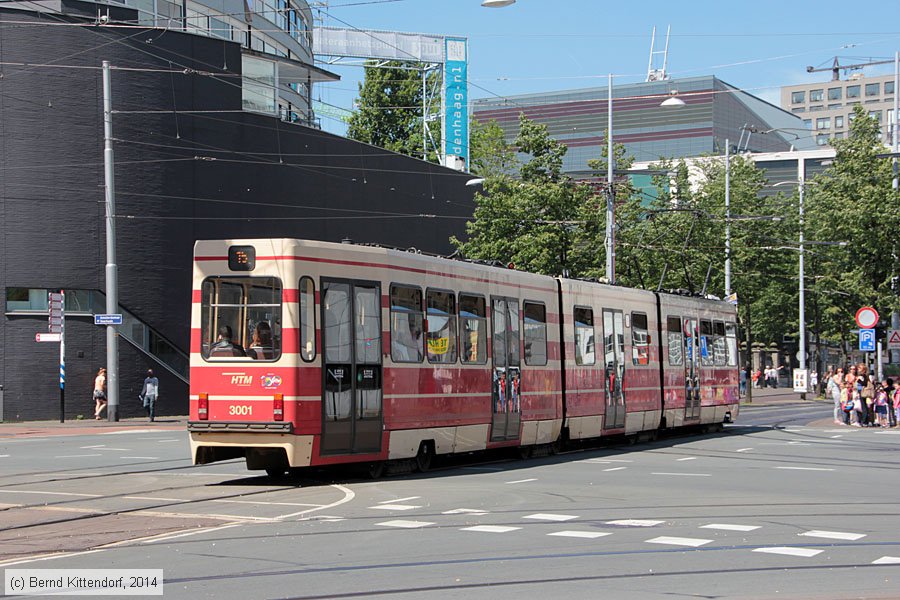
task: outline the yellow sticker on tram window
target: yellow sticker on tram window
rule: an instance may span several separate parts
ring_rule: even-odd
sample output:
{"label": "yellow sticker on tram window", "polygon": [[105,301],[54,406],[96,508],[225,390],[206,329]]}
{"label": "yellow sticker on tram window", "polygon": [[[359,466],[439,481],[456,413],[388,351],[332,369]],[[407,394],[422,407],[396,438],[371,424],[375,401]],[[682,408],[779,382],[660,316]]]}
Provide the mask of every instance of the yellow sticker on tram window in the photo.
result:
{"label": "yellow sticker on tram window", "polygon": [[441,338],[432,338],[428,339],[428,349],[431,354],[446,354],[449,349],[449,337],[443,337]]}

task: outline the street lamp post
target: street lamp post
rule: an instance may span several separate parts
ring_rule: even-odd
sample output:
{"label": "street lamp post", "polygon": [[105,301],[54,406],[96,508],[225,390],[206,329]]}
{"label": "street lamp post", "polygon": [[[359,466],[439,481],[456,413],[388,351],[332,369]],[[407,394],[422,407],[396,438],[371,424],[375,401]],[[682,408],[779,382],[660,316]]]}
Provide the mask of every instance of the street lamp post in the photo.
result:
{"label": "street lamp post", "polygon": [[732,291],[731,286],[731,254],[730,221],[730,166],[729,141],[726,137],[725,144],[725,293],[726,297],[731,295]]}

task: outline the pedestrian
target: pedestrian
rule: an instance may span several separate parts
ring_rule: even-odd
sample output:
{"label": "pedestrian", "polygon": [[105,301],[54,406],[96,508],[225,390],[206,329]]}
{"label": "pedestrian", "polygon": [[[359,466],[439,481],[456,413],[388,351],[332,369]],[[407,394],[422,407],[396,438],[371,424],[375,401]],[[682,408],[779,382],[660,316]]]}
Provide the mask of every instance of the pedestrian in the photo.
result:
{"label": "pedestrian", "polygon": [[861,405],[862,415],[861,422],[863,426],[874,426],[874,410],[875,388],[874,383],[867,367],[864,363],[857,364],[857,387],[861,400]]}
{"label": "pedestrian", "polygon": [[883,383],[883,386],[887,395],[887,410],[889,427],[897,427],[897,416],[894,408],[895,386],[892,378],[886,378]]}
{"label": "pedestrian", "polygon": [[844,424],[845,421],[841,404],[841,394],[843,383],[843,368],[838,368],[836,372],[828,379],[826,386],[826,391],[832,398],[834,405],[834,410],[833,415],[835,424]]}
{"label": "pedestrian", "polygon": [[749,366],[740,370],[739,381],[739,395],[742,396],[746,395],[747,387],[748,376]]}
{"label": "pedestrian", "polygon": [[900,382],[894,384],[893,397],[893,404],[895,416],[895,425],[900,425]]}
{"label": "pedestrian", "polygon": [[762,372],[758,367],[757,369],[753,371],[752,376],[752,383],[754,388],[761,388]]}
{"label": "pedestrian", "polygon": [[155,419],[155,404],[158,397],[159,383],[158,378],[154,376],[152,369],[147,370],[147,376],[144,381],[142,390],[140,396],[143,406],[152,423]]}
{"label": "pedestrian", "polygon": [[875,416],[875,421],[874,426],[879,427],[889,427],[888,412],[889,397],[885,386],[888,382],[884,381],[876,386],[874,402]]}
{"label": "pedestrian", "polygon": [[100,368],[94,380],[93,394],[93,398],[95,401],[95,420],[101,420],[102,418],[100,414],[107,406],[108,401],[106,392],[107,388],[106,381],[106,368]]}

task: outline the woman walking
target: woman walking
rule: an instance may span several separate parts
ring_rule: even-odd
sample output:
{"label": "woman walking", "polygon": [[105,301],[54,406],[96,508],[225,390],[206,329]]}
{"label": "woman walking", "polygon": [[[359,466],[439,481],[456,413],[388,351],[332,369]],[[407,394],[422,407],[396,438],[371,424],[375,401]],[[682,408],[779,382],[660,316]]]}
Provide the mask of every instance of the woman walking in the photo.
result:
{"label": "woman walking", "polygon": [[93,397],[95,400],[95,420],[101,420],[102,418],[100,413],[107,407],[106,382],[106,368],[100,368],[94,380]]}
{"label": "woman walking", "polygon": [[838,368],[834,374],[828,378],[827,386],[827,390],[833,399],[834,407],[833,415],[835,424],[845,424],[844,413],[841,403],[841,394],[844,376],[842,368]]}

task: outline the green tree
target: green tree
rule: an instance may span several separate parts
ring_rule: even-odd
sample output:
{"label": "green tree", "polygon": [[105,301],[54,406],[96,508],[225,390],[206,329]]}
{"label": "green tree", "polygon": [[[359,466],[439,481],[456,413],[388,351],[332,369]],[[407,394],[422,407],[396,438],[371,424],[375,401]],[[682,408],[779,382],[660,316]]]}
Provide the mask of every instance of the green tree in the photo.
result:
{"label": "green tree", "polygon": [[855,310],[864,305],[871,305],[885,315],[892,310],[900,309],[900,303],[890,287],[891,276],[900,272],[898,261],[898,243],[900,227],[900,196],[892,188],[892,168],[889,160],[876,158],[876,154],[883,151],[878,122],[867,115],[862,105],[855,105],[848,139],[831,141],[836,150],[836,158],[827,170],[806,187],[806,237],[820,241],[840,241],[848,243],[845,247],[812,246],[816,273],[811,293],[815,295],[821,314],[823,332],[835,339],[848,340]]}
{"label": "green tree", "polygon": [[[385,66],[376,67],[373,60],[366,65],[364,81],[359,85],[358,109],[348,119],[348,137],[352,139],[411,156],[421,157],[423,152],[423,115],[422,72],[423,65],[390,60]],[[430,71],[427,84],[431,86],[440,74],[436,71]],[[428,160],[439,163],[436,153],[429,149]],[[440,146],[440,132],[431,131],[436,143]]]}
{"label": "green tree", "polygon": [[471,161],[470,170],[473,175],[485,178],[512,174],[519,165],[515,155],[515,151],[505,139],[505,133],[498,123],[493,119],[485,123],[472,119],[470,133],[470,157]]}

